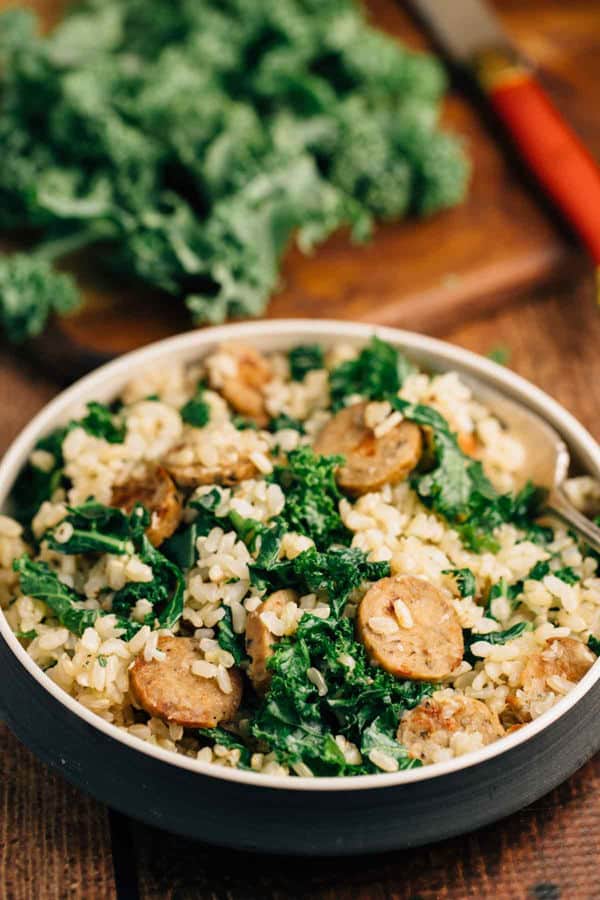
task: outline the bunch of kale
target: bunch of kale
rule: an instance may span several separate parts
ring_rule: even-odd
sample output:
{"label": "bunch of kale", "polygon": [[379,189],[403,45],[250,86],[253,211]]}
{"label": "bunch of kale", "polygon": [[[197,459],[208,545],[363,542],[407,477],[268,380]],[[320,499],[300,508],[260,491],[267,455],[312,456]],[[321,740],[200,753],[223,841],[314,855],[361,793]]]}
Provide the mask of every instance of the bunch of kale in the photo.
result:
{"label": "bunch of kale", "polygon": [[32,252],[0,258],[0,325],[16,341],[41,332],[49,313],[76,307],[80,297],[71,277],[55,270],[51,262],[92,243],[106,265],[184,300],[196,322],[260,314],[277,283],[281,256],[293,234],[305,252],[343,224],[359,239],[368,236],[375,219],[398,219],[409,213],[425,215],[458,202],[464,194],[468,167],[459,142],[436,127],[445,82],[442,70],[432,57],[410,52],[369,25],[351,0],[134,0],[91,0],[77,5],[48,37],[37,36],[35,18],[21,9],[0,16],[0,230],[30,230],[39,241]]}

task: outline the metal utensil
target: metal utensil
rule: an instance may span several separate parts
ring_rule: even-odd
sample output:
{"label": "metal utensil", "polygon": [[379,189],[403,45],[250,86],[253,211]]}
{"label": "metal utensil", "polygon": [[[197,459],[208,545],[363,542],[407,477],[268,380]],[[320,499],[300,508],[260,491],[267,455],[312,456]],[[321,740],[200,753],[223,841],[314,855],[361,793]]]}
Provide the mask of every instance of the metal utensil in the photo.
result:
{"label": "metal utensil", "polygon": [[600,168],[589,152],[555,107],[537,80],[531,66],[511,44],[498,19],[484,0],[410,0],[412,5],[428,26],[442,47],[454,61],[471,72],[511,136],[521,155],[586,246],[596,266],[598,297],[600,303]]}
{"label": "metal utensil", "polygon": [[525,462],[521,471],[516,472],[515,487],[520,488],[529,480],[548,491],[547,512],[573,528],[595,550],[600,552],[600,528],[573,506],[564,489],[564,483],[568,475],[571,461],[567,446],[558,434],[547,422],[518,402],[467,375],[463,375],[462,379],[471,389],[476,400],[480,400],[501,423],[509,429],[523,446]]}

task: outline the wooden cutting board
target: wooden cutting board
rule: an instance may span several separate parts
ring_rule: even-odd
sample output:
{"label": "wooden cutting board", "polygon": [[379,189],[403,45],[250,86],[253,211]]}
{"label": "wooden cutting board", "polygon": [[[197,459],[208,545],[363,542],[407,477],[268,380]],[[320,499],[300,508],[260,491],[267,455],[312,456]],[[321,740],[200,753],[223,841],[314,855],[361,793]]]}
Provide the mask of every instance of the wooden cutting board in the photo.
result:
{"label": "wooden cutting board", "polygon": [[[308,258],[291,248],[284,262],[281,289],[270,303],[266,317],[309,316],[360,320],[436,333],[535,289],[552,280],[568,278],[585,262],[543,197],[539,195],[481,102],[462,84],[455,87],[444,110],[444,123],[464,136],[474,168],[468,199],[460,206],[424,221],[410,220],[380,227],[369,245],[354,247],[344,234],[335,235]],[[595,91],[600,78],[600,3],[585,0],[495,0],[508,32],[541,70],[541,77],[557,104],[596,155],[600,157],[600,115]],[[139,287],[132,289],[102,276],[86,259],[78,259],[73,264],[87,299],[82,311],[58,321],[35,346],[35,353],[51,365],[55,373],[70,377],[117,354],[190,327],[183,305]],[[372,21],[415,48],[428,47],[427,37],[398,0],[368,0]],[[29,5],[42,11],[49,22],[63,3],[59,0],[30,0]],[[11,1],[0,0],[0,9]]]}

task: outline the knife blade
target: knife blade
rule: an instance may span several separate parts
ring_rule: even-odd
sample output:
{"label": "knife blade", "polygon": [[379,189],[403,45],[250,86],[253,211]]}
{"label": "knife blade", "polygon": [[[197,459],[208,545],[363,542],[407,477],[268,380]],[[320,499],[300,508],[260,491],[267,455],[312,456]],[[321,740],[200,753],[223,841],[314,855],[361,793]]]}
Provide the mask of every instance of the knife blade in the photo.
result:
{"label": "knife blade", "polygon": [[448,54],[456,61],[462,63],[471,63],[472,59],[484,48],[503,48],[508,52],[513,52],[510,42],[493,10],[478,0],[413,0],[412,5],[418,12]]}
{"label": "knife blade", "polygon": [[600,304],[600,168],[580,139],[563,118],[538,82],[531,66],[512,45],[498,18],[485,0],[408,0],[450,58],[471,72],[511,136],[522,157],[547,193],[586,246],[596,266],[596,296]]}

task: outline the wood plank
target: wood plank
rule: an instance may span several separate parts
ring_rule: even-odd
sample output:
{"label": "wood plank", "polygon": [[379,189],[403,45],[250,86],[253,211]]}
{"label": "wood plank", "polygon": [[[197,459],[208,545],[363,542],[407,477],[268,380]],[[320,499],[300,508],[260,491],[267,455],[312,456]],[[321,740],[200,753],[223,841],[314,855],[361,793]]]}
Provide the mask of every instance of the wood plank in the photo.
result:
{"label": "wood plank", "polygon": [[4,725],[0,724],[0,897],[6,900],[112,900],[116,895],[112,863],[108,811],[90,798],[71,787],[62,778],[40,763],[16,740]]}

